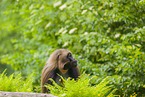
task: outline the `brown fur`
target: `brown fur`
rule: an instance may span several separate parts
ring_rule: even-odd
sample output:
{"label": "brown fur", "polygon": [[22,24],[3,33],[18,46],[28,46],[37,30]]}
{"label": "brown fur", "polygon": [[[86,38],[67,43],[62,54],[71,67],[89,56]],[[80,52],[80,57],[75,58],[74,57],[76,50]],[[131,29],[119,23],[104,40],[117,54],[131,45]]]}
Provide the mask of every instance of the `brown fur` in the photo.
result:
{"label": "brown fur", "polygon": [[47,83],[52,85],[52,82],[49,80],[47,79],[52,78],[55,82],[59,82],[58,81],[57,79],[59,78],[58,74],[66,78],[69,77],[76,79],[80,74],[80,72],[78,66],[74,67],[69,67],[68,69],[64,69],[64,65],[65,67],[67,63],[69,66],[74,65],[73,60],[76,64],[76,60],[72,57],[71,56],[72,61],[71,62],[69,58],[67,58],[68,53],[72,53],[68,50],[64,49],[59,49],[55,51],[54,51],[50,56],[47,62],[42,71],[41,82],[41,92],[43,93],[50,92],[43,86]]}

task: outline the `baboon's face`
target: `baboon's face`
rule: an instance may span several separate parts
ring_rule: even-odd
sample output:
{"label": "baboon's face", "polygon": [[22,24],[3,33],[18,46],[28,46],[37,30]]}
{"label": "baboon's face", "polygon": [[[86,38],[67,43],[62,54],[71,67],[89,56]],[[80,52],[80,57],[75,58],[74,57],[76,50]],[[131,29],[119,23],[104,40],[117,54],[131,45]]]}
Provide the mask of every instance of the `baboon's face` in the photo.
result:
{"label": "baboon's face", "polygon": [[59,56],[58,59],[58,65],[59,69],[66,70],[71,69],[69,68],[73,68],[77,66],[77,60],[73,58],[72,53],[68,50],[63,50]]}

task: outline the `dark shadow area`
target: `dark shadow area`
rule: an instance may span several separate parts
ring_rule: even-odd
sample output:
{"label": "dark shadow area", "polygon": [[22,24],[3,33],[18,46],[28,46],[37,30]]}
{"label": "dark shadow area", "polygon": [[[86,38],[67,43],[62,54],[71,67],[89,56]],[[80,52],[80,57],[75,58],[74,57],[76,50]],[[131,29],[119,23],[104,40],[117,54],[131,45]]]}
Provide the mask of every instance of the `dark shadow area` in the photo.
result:
{"label": "dark shadow area", "polygon": [[12,74],[13,72],[14,74],[14,71],[10,65],[0,63],[0,74],[3,73],[4,70],[6,69],[5,75],[6,74],[8,76]]}

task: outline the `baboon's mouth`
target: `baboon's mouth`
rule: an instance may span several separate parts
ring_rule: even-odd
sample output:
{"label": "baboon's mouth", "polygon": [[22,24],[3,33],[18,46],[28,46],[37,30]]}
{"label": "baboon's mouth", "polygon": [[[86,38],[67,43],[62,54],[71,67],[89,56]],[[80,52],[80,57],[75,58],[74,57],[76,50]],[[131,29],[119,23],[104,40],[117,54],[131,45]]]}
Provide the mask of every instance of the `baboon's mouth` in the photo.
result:
{"label": "baboon's mouth", "polygon": [[68,61],[63,64],[63,69],[66,70],[70,68],[70,61]]}
{"label": "baboon's mouth", "polygon": [[77,61],[70,61],[72,62],[69,61],[65,63],[64,62],[63,69],[65,70],[76,67],[77,65]]}

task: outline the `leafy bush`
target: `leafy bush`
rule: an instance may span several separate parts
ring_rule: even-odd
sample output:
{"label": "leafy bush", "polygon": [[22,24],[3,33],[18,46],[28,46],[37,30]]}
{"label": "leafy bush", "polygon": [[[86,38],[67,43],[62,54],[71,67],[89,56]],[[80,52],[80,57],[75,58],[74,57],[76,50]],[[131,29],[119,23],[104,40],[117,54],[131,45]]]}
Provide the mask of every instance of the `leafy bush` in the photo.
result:
{"label": "leafy bush", "polygon": [[[9,4],[6,6],[2,6],[5,8],[1,12],[3,20],[0,23],[2,25],[0,31],[0,35],[3,35],[3,32],[6,32],[2,38],[2,43],[7,42],[3,39],[11,39],[7,41],[9,41],[13,47],[4,45],[3,44],[0,52],[4,52],[3,51],[4,47],[11,48],[13,52],[10,51],[7,55],[4,53],[0,57],[3,64],[7,63],[12,65],[15,70],[20,70],[24,75],[28,75],[34,72],[35,74],[35,82],[38,86],[40,82],[41,70],[46,61],[48,57],[55,49],[62,48],[67,48],[73,52],[79,61],[81,71],[91,75],[92,76],[96,75],[98,78],[94,84],[97,84],[100,79],[108,76],[112,76],[110,84],[114,84],[117,89],[118,89],[117,93],[121,95],[128,96],[136,92],[140,97],[145,91],[145,64],[145,25],[144,27],[145,19],[145,4],[144,0],[110,0],[112,1],[104,0],[65,0],[43,0],[39,1],[29,0],[22,1],[18,0],[17,1],[11,0],[11,2],[8,0],[2,0],[1,5]],[[11,34],[17,35],[15,37],[11,37]],[[9,52],[9,49],[7,49],[5,52]]]}
{"label": "leafy bush", "polygon": [[54,95],[64,97],[62,96],[67,97],[99,97],[97,96],[104,97],[113,97],[116,96],[112,94],[117,90],[112,88],[114,86],[109,85],[111,86],[107,86],[108,82],[109,84],[108,77],[104,79],[97,85],[93,86],[91,86],[91,83],[90,85],[92,79],[96,77],[94,76],[90,78],[89,78],[85,75],[84,74],[78,79],[77,83],[74,79],[72,80],[69,78],[66,80],[62,78],[64,82],[63,87],[62,87],[55,83],[52,79],[48,79],[52,81],[53,81],[54,86],[50,85],[46,85],[47,87],[50,91],[50,93]]}
{"label": "leafy bush", "polygon": [[33,85],[32,87],[33,80],[32,76],[30,76],[26,79],[25,80],[23,79],[21,74],[11,74],[8,78],[5,73],[6,69],[1,75],[0,73],[0,91],[4,91],[17,92],[32,92],[33,90]]}

